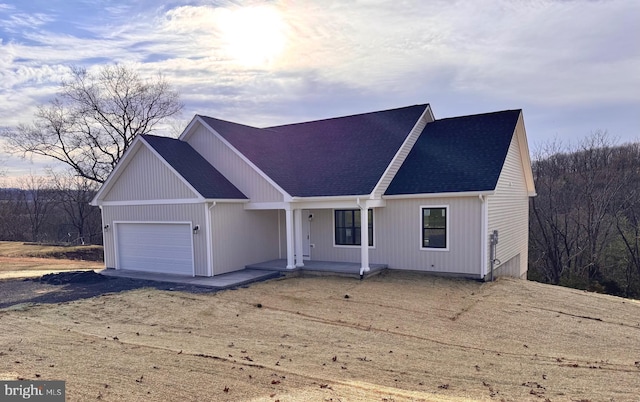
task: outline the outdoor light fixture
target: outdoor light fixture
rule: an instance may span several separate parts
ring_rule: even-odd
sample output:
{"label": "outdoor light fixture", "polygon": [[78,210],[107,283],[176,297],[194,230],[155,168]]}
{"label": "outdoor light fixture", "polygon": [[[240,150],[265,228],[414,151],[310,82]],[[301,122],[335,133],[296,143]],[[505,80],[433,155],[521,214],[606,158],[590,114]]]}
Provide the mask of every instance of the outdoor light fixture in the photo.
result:
{"label": "outdoor light fixture", "polygon": [[200,226],[199,225],[195,225],[193,228],[193,234],[197,234],[200,229]]}
{"label": "outdoor light fixture", "polygon": [[110,225],[108,224],[106,225],[102,228],[106,231],[108,231],[110,227]]}

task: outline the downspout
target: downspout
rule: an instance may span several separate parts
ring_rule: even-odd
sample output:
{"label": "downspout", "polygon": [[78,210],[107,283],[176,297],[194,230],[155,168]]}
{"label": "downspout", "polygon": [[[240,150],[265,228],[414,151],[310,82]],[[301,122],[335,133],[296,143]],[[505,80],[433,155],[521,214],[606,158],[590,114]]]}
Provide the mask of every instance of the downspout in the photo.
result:
{"label": "downspout", "polygon": [[481,208],[481,234],[480,236],[481,254],[480,278],[484,280],[487,272],[487,264],[488,260],[487,253],[488,244],[487,246],[488,226],[488,199],[480,193],[479,198],[482,204]]}
{"label": "downspout", "polygon": [[207,258],[208,272],[209,276],[214,276],[213,271],[213,250],[212,240],[213,242],[212,235],[212,209],[218,204],[214,201],[207,209],[206,224],[206,231],[207,253]]}
{"label": "downspout", "polygon": [[[99,210],[100,208],[102,226],[103,232],[102,231],[103,239],[103,248],[104,250],[104,245],[106,241],[106,232],[110,226],[106,224],[105,225],[104,217],[104,213],[103,206],[99,204]],[[107,259],[105,255],[103,258],[104,266],[104,268],[107,269]],[[113,251],[114,247],[115,246],[113,246],[109,248]]]}

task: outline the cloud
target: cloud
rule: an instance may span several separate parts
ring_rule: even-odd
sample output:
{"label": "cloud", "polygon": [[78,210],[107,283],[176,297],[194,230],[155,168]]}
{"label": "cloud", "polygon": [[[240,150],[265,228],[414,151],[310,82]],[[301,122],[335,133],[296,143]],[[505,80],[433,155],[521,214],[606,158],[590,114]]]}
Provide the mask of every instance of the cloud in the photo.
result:
{"label": "cloud", "polygon": [[40,26],[44,25],[52,20],[52,18],[46,14],[41,13],[29,14],[16,13],[8,16],[8,18],[2,21],[2,25],[4,29],[10,32],[17,32],[21,29],[27,27],[31,28]]}
{"label": "cloud", "polygon": [[[92,68],[112,62],[133,63],[145,76],[161,72],[181,93],[186,105],[185,116],[198,112],[256,125],[270,125],[431,101],[438,117],[524,107],[532,135],[554,131],[552,126],[583,131],[587,125],[609,128],[638,119],[622,118],[640,105],[640,46],[637,39],[640,35],[640,2],[624,0],[594,1],[519,0],[433,1],[411,0],[239,1],[177,0],[167,1],[143,0],[136,2],[72,0],[61,5],[37,8],[28,2],[0,3],[0,119],[5,126],[29,120],[36,106],[52,96],[69,65],[77,64]],[[285,40],[273,55],[258,57],[266,63],[248,62],[229,48],[230,38],[225,23],[236,10],[249,9],[278,14],[277,31]],[[600,107],[616,111],[610,119],[594,111]],[[254,35],[257,43],[262,38],[258,29]],[[563,121],[563,109],[570,120]],[[243,39],[248,47],[252,38]]]}

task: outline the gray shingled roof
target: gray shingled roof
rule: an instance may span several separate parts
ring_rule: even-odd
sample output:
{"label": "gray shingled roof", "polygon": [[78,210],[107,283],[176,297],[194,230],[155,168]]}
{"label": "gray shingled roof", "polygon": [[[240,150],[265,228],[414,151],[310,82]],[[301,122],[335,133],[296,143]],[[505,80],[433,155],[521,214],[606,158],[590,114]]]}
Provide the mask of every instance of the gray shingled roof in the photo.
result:
{"label": "gray shingled roof", "polygon": [[230,182],[203,157],[186,142],[175,139],[150,135],[143,135],[142,138],[193,187],[205,198],[210,199],[248,199],[245,195]]}
{"label": "gray shingled roof", "polygon": [[[363,195],[371,192],[427,105],[417,105],[403,108],[316,121],[263,128],[256,128],[200,115],[204,122],[217,132],[292,196],[306,197],[319,196]],[[478,191],[495,190],[521,110],[510,110],[499,112],[442,119],[428,123],[387,190],[385,195]],[[247,199],[244,195],[186,142],[164,137],[145,135],[144,139],[186,180],[205,198]]]}
{"label": "gray shingled roof", "polygon": [[509,110],[499,112],[443,119],[427,124],[421,135],[385,193],[387,195],[476,191],[486,191],[495,190],[521,110]]}
{"label": "gray shingled roof", "polygon": [[203,121],[222,136],[288,193],[293,196],[305,197],[322,196],[357,195],[370,194],[399,148],[426,108],[425,104],[383,111],[315,121],[271,127],[260,129],[203,116]]}

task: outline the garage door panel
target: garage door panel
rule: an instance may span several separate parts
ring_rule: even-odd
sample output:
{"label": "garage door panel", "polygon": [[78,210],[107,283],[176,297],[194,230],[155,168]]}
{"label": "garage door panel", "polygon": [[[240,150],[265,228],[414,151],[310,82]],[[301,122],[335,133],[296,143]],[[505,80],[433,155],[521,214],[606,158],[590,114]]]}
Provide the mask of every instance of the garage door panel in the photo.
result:
{"label": "garage door panel", "polygon": [[190,224],[146,223],[117,223],[118,267],[120,269],[188,275],[193,275],[193,251]]}

